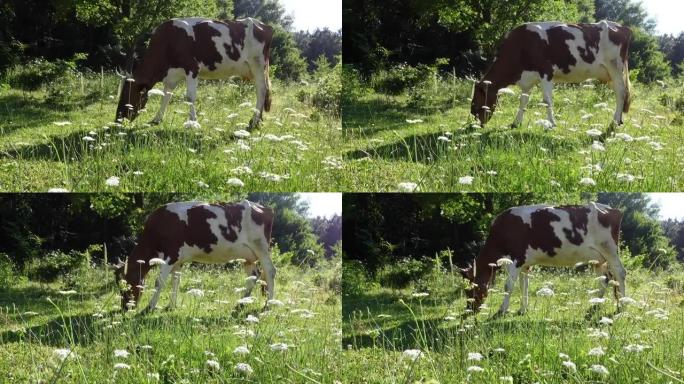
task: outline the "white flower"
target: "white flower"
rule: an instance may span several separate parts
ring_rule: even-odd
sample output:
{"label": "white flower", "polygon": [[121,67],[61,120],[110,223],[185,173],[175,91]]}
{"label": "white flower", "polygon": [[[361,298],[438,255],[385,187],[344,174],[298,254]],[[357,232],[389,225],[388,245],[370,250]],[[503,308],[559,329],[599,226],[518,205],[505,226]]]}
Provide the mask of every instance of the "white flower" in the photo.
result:
{"label": "white flower", "polygon": [[632,182],[635,180],[635,176],[628,174],[618,173],[616,177],[618,181],[631,182]]}
{"label": "white flower", "polygon": [[598,137],[602,135],[603,133],[599,130],[594,128],[587,131],[585,132],[591,137]]}
{"label": "white flower", "polygon": [[118,370],[127,369],[125,370],[130,370],[131,368],[131,366],[127,364],[123,363],[118,363],[114,365],[114,369]]}
{"label": "white flower", "polygon": [[590,304],[602,304],[607,300],[604,298],[591,298],[589,301]]}
{"label": "white flower", "polygon": [[624,349],[628,352],[640,353],[641,352],[648,348],[650,348],[651,347],[639,344],[631,344],[629,345],[624,347]]}
{"label": "white flower", "polygon": [[481,367],[477,366],[471,366],[467,368],[467,372],[472,373],[477,373],[482,372],[485,370]]}
{"label": "white flower", "polygon": [[239,346],[234,349],[233,354],[242,355],[246,355],[250,353],[250,352],[247,346],[243,345],[241,346]]}
{"label": "white flower", "polygon": [[572,361],[566,360],[568,361],[563,361],[562,364],[564,367],[574,373],[575,372],[577,371],[576,365]]}
{"label": "white flower", "polygon": [[555,294],[553,290],[547,287],[543,287],[536,292],[537,296],[548,297],[552,296]]}
{"label": "white flower", "polygon": [[632,305],[637,303],[636,300],[633,299],[629,297],[626,296],[619,299],[620,304],[632,304]]}
{"label": "white flower", "polygon": [[71,125],[72,123],[68,121],[56,121],[58,122],[53,122],[54,125],[60,126]]}
{"label": "white flower", "polygon": [[483,356],[483,355],[477,352],[469,352],[467,355],[467,360],[471,361],[478,361],[482,360]]}
{"label": "white flower", "polygon": [[167,263],[163,259],[159,258],[153,258],[149,260],[149,264],[150,266],[157,265],[166,265]]}
{"label": "white flower", "polygon": [[288,178],[287,174],[283,176],[276,174],[268,172],[263,171],[258,173],[258,176],[268,181],[275,182],[280,182],[283,180]]}
{"label": "white flower", "polygon": [[270,345],[270,349],[273,351],[277,351],[281,352],[286,351],[290,348],[289,347],[286,343],[275,343]]}
{"label": "white flower", "polygon": [[207,368],[211,369],[212,370],[220,370],[220,363],[214,360],[207,360],[206,363]]}
{"label": "white flower", "polygon": [[419,189],[417,184],[412,182],[400,182],[398,185],[398,190],[401,192],[417,192]]}
{"label": "white flower", "polygon": [[615,136],[615,138],[621,139],[626,142],[630,142],[634,140],[634,138],[630,135],[626,133],[616,133]]}
{"label": "white flower", "polygon": [[540,119],[536,121],[535,124],[540,126],[544,128],[545,129],[549,129],[553,128],[553,123],[548,120],[544,119]]}
{"label": "white flower", "polygon": [[284,303],[282,301],[275,299],[270,299],[272,300],[268,300],[267,303],[269,305],[280,306],[284,306]]}
{"label": "white flower", "polygon": [[255,300],[256,299],[252,296],[250,296],[242,298],[237,301],[240,304],[250,304],[254,302]]}
{"label": "white flower", "polygon": [[237,107],[242,108],[250,108],[252,104],[249,102],[244,102],[242,103]]}
{"label": "white flower", "polygon": [[127,358],[130,354],[128,351],[124,350],[123,350],[118,349],[114,350],[114,356],[116,357]]}
{"label": "white flower", "polygon": [[500,95],[504,94],[508,95],[512,95],[513,96],[517,94],[511,89],[509,88],[502,88],[498,90],[497,94]]}
{"label": "white flower", "polygon": [[451,141],[451,139],[450,139],[446,136],[440,136],[436,138],[438,139],[436,140],[441,141],[447,143]]}
{"label": "white flower", "polygon": [[235,168],[231,171],[231,172],[238,175],[247,174],[252,174],[253,172],[251,168],[247,166],[239,166]]}
{"label": "white flower", "polygon": [[411,360],[412,361],[416,361],[423,356],[423,352],[417,349],[408,349],[402,352],[402,358],[407,358]]}
{"label": "white flower", "polygon": [[242,139],[248,138],[251,136],[250,132],[249,132],[245,130],[238,130],[233,132],[233,136],[237,138]]}
{"label": "white flower", "polygon": [[58,292],[62,295],[66,296],[73,295],[77,293],[75,290],[67,290],[65,291],[61,290]]}
{"label": "white flower", "polygon": [[500,376],[499,379],[500,381],[505,383],[512,384],[514,383],[514,380],[512,376]]}
{"label": "white flower", "polygon": [[613,320],[609,318],[603,316],[599,322],[599,323],[605,325],[611,325],[613,324]]}
{"label": "white flower", "polygon": [[605,355],[605,351],[601,348],[603,347],[595,347],[597,348],[593,348],[588,352],[588,356],[601,356]]}
{"label": "white flower", "polygon": [[48,191],[48,193],[68,193],[69,191],[68,189],[64,188],[50,188]]}
{"label": "white flower", "polygon": [[561,358],[563,360],[570,360],[570,359],[569,355],[568,355],[564,353],[559,353],[559,358]]}
{"label": "white flower", "polygon": [[593,150],[598,151],[605,151],[605,147],[599,142],[598,141],[594,141],[591,147]]}
{"label": "white flower", "polygon": [[424,123],[423,122],[423,120],[421,119],[406,119],[406,122],[410,124]]}
{"label": "white flower", "polygon": [[459,177],[458,182],[459,184],[466,185],[472,185],[474,178],[471,176],[461,176],[463,177]]}
{"label": "white flower", "polygon": [[488,80],[485,80],[481,82],[486,85],[491,85],[492,83],[492,82]]}
{"label": "white flower", "polygon": [[204,296],[204,294],[205,294],[203,290],[195,288],[188,290],[187,293],[188,294],[199,298]]}
{"label": "white flower", "polygon": [[489,170],[485,172],[487,174],[492,176],[496,176],[498,173],[498,172],[493,170]]}
{"label": "white flower", "polygon": [[232,186],[239,187],[244,187],[244,182],[238,178],[229,178],[227,182],[227,184]]}
{"label": "white flower", "polygon": [[158,95],[156,96],[163,96],[164,94],[165,93],[161,90],[157,89],[151,89],[147,92],[148,96]]}
{"label": "white flower", "polygon": [[160,376],[159,373],[155,372],[153,373],[148,373],[146,374],[147,378],[153,380],[158,381],[160,380]]}
{"label": "white flower", "polygon": [[251,315],[248,315],[245,321],[249,322],[250,323],[257,323],[259,322],[259,318],[250,314]]}
{"label": "white flower", "polygon": [[597,109],[607,108],[608,106],[608,104],[604,102],[600,102],[602,103],[593,104],[595,105],[593,107]]}
{"label": "white flower", "polygon": [[253,373],[253,369],[252,368],[249,364],[245,363],[237,363],[235,367],[235,368],[237,371],[246,375],[249,375]]}
{"label": "white flower", "polygon": [[201,126],[199,122],[191,120],[187,120],[183,125],[183,128],[190,129],[197,129],[201,128]]}
{"label": "white flower", "polygon": [[595,180],[594,179],[589,177],[584,177],[586,178],[582,178],[579,183],[583,185],[590,186],[595,186],[596,184]]}
{"label": "white flower", "polygon": [[116,176],[110,176],[105,182],[106,185],[112,187],[118,187],[120,183],[120,178]]}
{"label": "white flower", "polygon": [[604,376],[609,374],[609,372],[607,368],[602,365],[597,364],[590,366],[590,370],[597,374],[604,375]]}
{"label": "white flower", "polygon": [[54,349],[53,354],[57,356],[61,361],[63,361],[68,358],[76,358],[77,356],[74,352],[67,348],[63,348],[65,349]]}
{"label": "white flower", "polygon": [[496,264],[499,266],[507,266],[513,264],[513,262],[511,259],[507,258],[501,258],[497,260]]}
{"label": "white flower", "polygon": [[418,298],[426,297],[429,296],[429,293],[425,292],[420,292],[416,293],[413,293],[412,296]]}
{"label": "white flower", "polygon": [[96,141],[96,139],[92,137],[89,136],[85,136],[81,139],[87,142],[91,142]]}
{"label": "white flower", "polygon": [[147,262],[141,259],[140,260],[136,260],[136,263],[140,264],[144,264]]}

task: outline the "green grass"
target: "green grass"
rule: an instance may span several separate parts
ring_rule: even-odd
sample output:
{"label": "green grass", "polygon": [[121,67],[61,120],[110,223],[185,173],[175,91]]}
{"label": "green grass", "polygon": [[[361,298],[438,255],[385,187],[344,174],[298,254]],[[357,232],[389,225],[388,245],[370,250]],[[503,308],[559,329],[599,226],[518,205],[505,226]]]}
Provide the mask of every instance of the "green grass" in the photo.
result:
{"label": "green grass", "polygon": [[[0,290],[0,382],[87,383],[142,383],[151,382],[200,383],[225,383],[229,382],[330,383],[339,377],[341,324],[341,304],[339,298],[339,265],[330,264],[320,270],[301,270],[295,267],[280,267],[276,281],[276,298],[285,304],[261,311],[266,299],[255,290],[255,302],[235,312],[236,301],[242,296],[234,290],[244,285],[245,277],[240,271],[208,267],[183,269],[178,301],[179,307],[170,311],[159,310],[147,315],[123,314],[119,311],[120,301],[111,271],[95,268],[80,276],[76,294],[65,296],[58,292],[66,286],[59,283],[49,285],[27,282]],[[239,363],[248,363],[254,372],[248,375],[238,372],[235,367]],[[159,302],[158,309],[167,307],[171,280]],[[63,361],[54,350],[68,348],[75,354]],[[193,288],[203,289],[205,296],[197,299],[186,292]],[[289,348],[283,352],[272,351],[271,344],[286,343]],[[246,345],[250,354],[234,354],[235,347]],[[114,350],[125,350],[131,354],[127,357],[115,357]],[[207,366],[207,360],[216,360],[221,367],[215,370]],[[152,286],[158,272],[155,268],[147,280]],[[116,363],[126,363],[131,369],[114,369]],[[249,315],[258,317],[258,324],[245,321]],[[145,306],[152,293],[145,293],[141,304]]]}
{"label": "green grass", "polygon": [[[71,75],[57,82],[60,93],[52,93],[46,88],[31,93],[5,88],[0,90],[0,191],[46,191],[51,188],[64,188],[70,191],[155,191],[164,190],[195,191],[207,189],[217,193],[239,189],[266,191],[337,191],[342,180],[339,144],[341,137],[340,118],[316,110],[297,100],[297,93],[307,85],[285,84],[274,81],[272,111],[265,114],[265,121],[245,142],[247,149],[233,136],[233,132],[244,128],[252,116],[255,103],[254,85],[227,81],[205,81],[199,85],[197,107],[200,129],[187,129],[182,126],[188,118],[189,107],[185,103],[185,89],[183,84],[176,89],[164,120],[159,126],[148,126],[159,108],[160,96],[151,96],[146,111],[131,124],[112,126],[118,100],[117,89],[119,82],[115,76],[86,76],[81,84],[80,77]],[[113,176],[120,178],[119,187],[108,187],[104,181]],[[226,184],[229,178],[238,178],[246,184],[241,188]],[[246,165],[252,173],[239,172]],[[95,141],[84,141],[85,136],[93,137]],[[277,174],[277,181],[270,180]]]}
{"label": "green grass", "polygon": [[[475,120],[470,114],[471,82],[464,80],[432,82],[422,96],[429,101],[414,103],[422,107],[408,107],[410,99],[407,95],[392,97],[368,92],[355,102],[343,106],[344,155],[352,184],[359,191],[396,191],[400,182],[416,183],[420,191],[553,191],[561,189],[567,192],[580,190],[613,191],[678,191],[684,189],[684,133],[682,115],[659,100],[665,94],[677,99],[682,93],[681,82],[662,88],[656,85],[633,84],[633,101],[630,114],[625,115],[625,124],[616,129],[617,133],[632,136],[609,137],[604,144],[605,151],[591,148],[594,139],[586,133],[593,128],[604,132],[608,129],[614,112],[614,93],[600,84],[590,89],[577,86],[556,86],[554,94],[556,129],[546,130],[535,122],[546,118],[546,108],[540,104],[541,92],[538,87],[534,89],[523,123],[520,128],[510,128],[518,109],[520,89],[512,86],[517,95],[502,95],[494,116],[484,128],[473,126]],[[595,186],[580,184],[582,178],[593,178]],[[466,176],[473,177],[471,184],[460,183],[459,179]],[[411,124],[407,120],[423,120]]]}
{"label": "green grass", "polygon": [[[595,294],[588,292],[599,284],[587,273],[535,272],[530,281],[530,301],[528,314],[514,315],[519,308],[520,292],[518,286],[513,293],[508,316],[496,319],[491,316],[502,302],[502,288],[506,275],[497,277],[497,291],[492,292],[486,303],[488,309],[475,316],[460,318],[466,304],[461,287],[463,279],[442,273],[418,288],[393,291],[375,287],[360,296],[343,296],[343,320],[344,368],[347,382],[438,383],[506,383],[509,377],[516,383],[681,383],[684,372],[684,277],[681,272],[656,275],[642,270],[628,272],[627,295],[639,302],[616,315],[613,294],[606,293],[607,300],[593,318],[584,319],[590,307],[589,300]],[[562,366],[561,353],[567,354],[578,370],[574,373]],[[409,349],[418,349],[424,354],[414,362],[402,353]],[[605,366],[610,373],[605,377],[592,372],[590,367],[597,364]],[[551,287],[556,294],[552,297],[542,297],[535,294],[543,286]],[[641,352],[628,352],[625,347],[638,344],[648,347]],[[602,356],[589,356],[589,350],[600,347],[606,353]],[[478,353],[483,356],[480,361],[468,360],[468,353]],[[613,319],[613,325],[600,324],[601,317]],[[418,292],[428,292],[429,296],[422,298],[412,296]],[[468,367],[481,367],[483,372],[468,372]]]}

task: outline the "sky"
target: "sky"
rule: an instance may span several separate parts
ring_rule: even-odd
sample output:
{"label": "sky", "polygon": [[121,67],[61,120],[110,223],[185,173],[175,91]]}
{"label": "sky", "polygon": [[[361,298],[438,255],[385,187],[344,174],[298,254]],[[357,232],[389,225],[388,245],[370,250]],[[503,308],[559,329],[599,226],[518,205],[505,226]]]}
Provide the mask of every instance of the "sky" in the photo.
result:
{"label": "sky", "polygon": [[342,28],[342,0],[279,0],[286,10],[286,14],[293,16],[294,22],[293,26],[296,31],[303,30],[308,30],[312,32],[317,28],[321,29],[326,27],[334,32]]}
{"label": "sky", "polygon": [[681,18],[684,11],[684,1],[680,0],[642,0],[642,4],[650,16],[656,20],[657,24],[657,34],[670,34],[677,35],[682,31],[684,31],[684,25]]}
{"label": "sky", "polygon": [[311,217],[324,216],[329,218],[335,214],[340,215],[341,217],[342,205],[342,193],[299,193],[301,198],[309,202],[309,214]]}
{"label": "sky", "polygon": [[683,220],[684,218],[684,193],[647,193],[651,198],[652,202],[657,203],[660,207],[660,219],[665,220],[669,218]]}

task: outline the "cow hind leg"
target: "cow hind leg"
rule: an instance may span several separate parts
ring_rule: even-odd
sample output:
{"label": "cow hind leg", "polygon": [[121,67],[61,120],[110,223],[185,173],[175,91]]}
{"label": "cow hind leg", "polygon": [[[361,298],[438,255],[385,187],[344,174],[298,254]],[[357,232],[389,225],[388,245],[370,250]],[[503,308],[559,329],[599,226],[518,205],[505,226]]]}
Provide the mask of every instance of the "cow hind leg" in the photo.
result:
{"label": "cow hind leg", "polygon": [[504,297],[503,302],[496,314],[497,317],[503,315],[507,312],[510,302],[510,297],[513,290],[515,282],[521,270],[521,268],[516,267],[514,263],[507,266],[508,276],[504,288]]}
{"label": "cow hind leg", "polygon": [[[254,76],[254,81],[257,95],[255,112],[249,124],[249,130],[251,130],[258,127],[262,119],[263,112],[266,106],[267,106],[266,110],[270,110],[270,90],[269,81],[264,70],[257,67],[263,67],[263,64],[255,64],[250,68]],[[260,61],[256,59],[256,63],[260,63]]]}
{"label": "cow hind leg", "polygon": [[543,100],[547,107],[547,118],[549,122],[550,122],[552,126],[557,126],[554,118],[553,109],[553,82],[545,78],[541,79],[541,86],[543,94]]}
{"label": "cow hind leg", "polygon": [[627,97],[627,90],[623,74],[623,64],[618,60],[612,60],[606,68],[611,79],[610,82],[611,88],[615,91],[616,97],[616,110],[614,116],[614,123],[618,125],[623,124],[622,114],[624,110]]}
{"label": "cow hind leg", "polygon": [[522,123],[525,110],[529,102],[530,97],[531,87],[529,88],[521,88],[522,92],[520,98],[520,104],[518,112],[512,125],[512,127],[519,127]]}
{"label": "cow hind leg", "polygon": [[189,104],[190,108],[189,116],[189,120],[193,121],[197,121],[196,114],[196,110],[195,106],[197,91],[198,84],[199,80],[197,76],[193,76],[191,71],[186,78],[186,84],[187,88],[186,95],[186,100]]}
{"label": "cow hind leg", "polygon": [[165,283],[173,267],[172,265],[162,264],[160,267],[160,273],[156,281],[155,290],[156,290],[150,302],[146,308],[141,312],[144,313],[148,312],[154,310],[156,306],[162,291],[164,289]]}
{"label": "cow hind leg", "polygon": [[529,278],[528,273],[529,269],[521,271],[519,277],[522,297],[521,298],[521,306],[518,312],[519,315],[524,315],[527,311],[529,295]]}

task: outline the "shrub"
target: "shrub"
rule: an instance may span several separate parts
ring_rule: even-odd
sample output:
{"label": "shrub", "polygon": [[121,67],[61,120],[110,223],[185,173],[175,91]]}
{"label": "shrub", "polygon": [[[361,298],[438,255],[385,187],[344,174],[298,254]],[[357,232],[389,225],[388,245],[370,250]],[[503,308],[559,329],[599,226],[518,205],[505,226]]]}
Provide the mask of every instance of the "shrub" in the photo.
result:
{"label": "shrub", "polygon": [[76,273],[89,265],[90,258],[88,253],[73,250],[66,253],[59,251],[51,251],[42,257],[32,260],[28,268],[28,274],[29,278],[35,280],[43,282],[52,282],[61,277],[67,279],[71,275]]}
{"label": "shrub", "polygon": [[354,103],[366,93],[365,87],[361,78],[361,73],[353,67],[349,65],[342,65],[342,73],[341,75],[342,85],[341,103],[344,105]]}
{"label": "shrub", "polygon": [[323,55],[317,62],[317,69],[313,75],[316,80],[315,84],[311,85],[306,84],[297,92],[296,96],[299,101],[308,104],[322,112],[336,116],[340,116],[340,103],[342,96],[343,89],[342,84],[342,67],[340,61],[335,67],[331,68]]}
{"label": "shrub", "polygon": [[368,290],[370,283],[366,271],[361,262],[354,260],[345,260],[342,264],[342,283],[341,281],[342,292],[347,295],[360,295]]}
{"label": "shrub", "polygon": [[75,63],[72,61],[59,60],[52,62],[40,59],[36,59],[28,63],[15,66],[7,74],[8,82],[13,88],[17,88],[26,91],[34,91],[49,83],[53,82],[58,79],[64,76],[69,72],[75,70]]}
{"label": "shrub", "polygon": [[408,89],[414,87],[423,82],[433,79],[436,75],[436,69],[432,67],[422,64],[414,67],[406,64],[399,64],[387,70],[381,70],[375,73],[371,79],[371,86],[376,92],[394,96],[401,94]]}
{"label": "shrub", "polygon": [[382,286],[389,287],[396,289],[400,289],[405,288],[413,282],[417,281],[430,271],[430,266],[419,260],[408,258],[404,258],[395,263],[387,264],[377,271],[377,280]]}
{"label": "shrub", "polygon": [[3,253],[0,253],[0,287],[8,287],[14,284],[16,277],[14,269],[14,265],[7,254]]}

